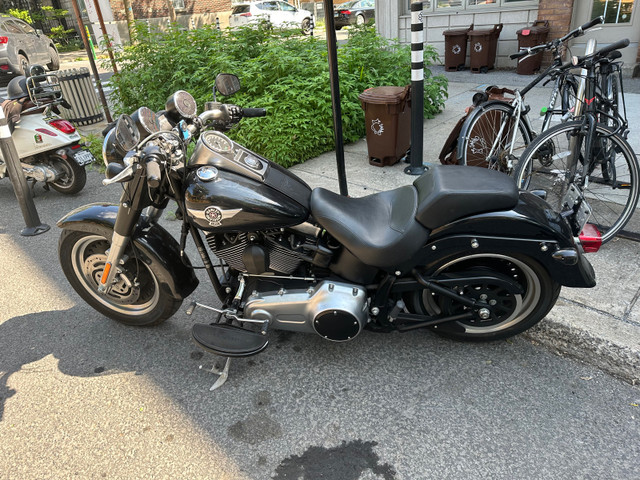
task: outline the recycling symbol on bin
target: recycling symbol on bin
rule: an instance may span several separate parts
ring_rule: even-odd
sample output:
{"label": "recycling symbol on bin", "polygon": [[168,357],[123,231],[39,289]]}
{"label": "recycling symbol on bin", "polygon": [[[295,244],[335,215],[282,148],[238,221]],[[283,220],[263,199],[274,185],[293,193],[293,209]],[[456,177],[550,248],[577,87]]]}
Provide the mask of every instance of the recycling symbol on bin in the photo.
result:
{"label": "recycling symbol on bin", "polygon": [[457,44],[453,46],[452,51],[455,55],[459,54],[461,51],[462,50],[460,45]]}
{"label": "recycling symbol on bin", "polygon": [[483,48],[481,43],[479,42],[477,42],[474,46],[474,47],[475,52],[481,52]]}
{"label": "recycling symbol on bin", "polygon": [[380,119],[378,118],[371,121],[371,130],[372,130],[374,134],[380,136],[384,131],[384,126]]}

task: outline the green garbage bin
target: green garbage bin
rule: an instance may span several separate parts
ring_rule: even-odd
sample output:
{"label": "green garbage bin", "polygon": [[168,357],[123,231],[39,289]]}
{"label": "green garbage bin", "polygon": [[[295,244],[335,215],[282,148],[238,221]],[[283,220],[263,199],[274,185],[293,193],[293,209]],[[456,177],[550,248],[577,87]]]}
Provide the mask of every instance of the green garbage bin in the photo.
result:
{"label": "green garbage bin", "polygon": [[366,138],[367,142],[369,161],[371,165],[382,167],[395,164],[405,155],[410,146],[411,136],[410,86],[403,87],[393,86],[381,86],[368,89],[359,95],[362,107],[365,112]]}

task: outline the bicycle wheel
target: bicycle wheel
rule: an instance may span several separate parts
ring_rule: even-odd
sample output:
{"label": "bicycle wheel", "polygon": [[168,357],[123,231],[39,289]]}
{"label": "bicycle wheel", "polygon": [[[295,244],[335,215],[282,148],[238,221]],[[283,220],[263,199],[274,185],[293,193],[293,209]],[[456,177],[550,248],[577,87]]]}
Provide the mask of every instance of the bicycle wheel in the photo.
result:
{"label": "bicycle wheel", "polygon": [[[606,124],[612,128],[616,128],[620,125],[618,119],[623,119],[626,123],[626,114],[619,69],[609,66],[607,71],[601,72],[602,77],[601,92],[606,101],[599,105],[598,109],[604,113],[598,121]],[[623,138],[627,139],[627,132],[623,126],[623,131],[619,132]]]}
{"label": "bicycle wheel", "polygon": [[585,135],[582,131],[582,121],[573,121],[550,128],[537,137],[523,153],[514,175],[519,188],[529,190],[544,190],[547,194],[547,201],[555,211],[563,210],[562,202],[569,184],[584,185],[583,192],[591,211],[589,222],[597,225],[602,234],[603,243],[614,237],[627,223],[635,211],[639,195],[639,167],[634,152],[625,140],[600,123],[596,126],[591,165],[587,168],[588,178],[584,183]]}
{"label": "bicycle wheel", "polygon": [[516,127],[513,107],[509,103],[493,102],[478,107],[478,112],[473,112],[465,135],[462,135],[462,151],[461,160],[463,164],[499,170],[508,174],[512,174],[518,161],[519,157],[531,140],[529,129],[521,117]]}

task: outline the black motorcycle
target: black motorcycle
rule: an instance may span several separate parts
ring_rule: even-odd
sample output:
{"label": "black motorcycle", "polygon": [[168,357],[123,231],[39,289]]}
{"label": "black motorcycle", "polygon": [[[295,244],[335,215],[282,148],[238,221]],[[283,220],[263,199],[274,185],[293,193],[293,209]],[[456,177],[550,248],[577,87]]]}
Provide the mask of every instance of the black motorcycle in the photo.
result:
{"label": "black motorcycle", "polygon": [[[194,98],[183,90],[172,95],[159,116],[144,106],[131,116],[123,115],[105,138],[103,150],[108,166],[105,184],[122,183],[125,188],[119,204],[90,204],[72,211],[57,223],[63,230],[59,243],[59,257],[64,273],[77,293],[98,312],[127,325],[157,325],[173,315],[199,284],[185,249],[188,236],[192,239],[221,304],[220,308],[193,302],[186,313],[200,307],[211,311],[211,324],[194,324],[192,337],[201,348],[230,358],[259,354],[268,345],[267,332],[270,328],[317,334],[330,341],[352,341],[365,328],[378,331],[406,331],[426,327],[447,336],[465,340],[495,340],[518,334],[540,321],[556,303],[561,286],[594,287],[595,277],[579,237],[587,215],[578,209],[565,219],[532,192],[518,191],[512,179],[499,172],[464,166],[433,166],[410,185],[360,198],[344,197],[321,188],[312,189],[295,175],[221,134],[245,117],[264,116],[264,109],[243,109],[234,105],[210,101],[198,117]],[[176,216],[183,221],[179,242],[156,222],[171,198],[177,203]],[[234,75],[218,75],[214,92],[230,95],[241,87]],[[199,135],[193,154],[187,159],[187,145]],[[214,266],[206,245],[220,262]],[[597,249],[597,239],[591,239],[588,248]]]}

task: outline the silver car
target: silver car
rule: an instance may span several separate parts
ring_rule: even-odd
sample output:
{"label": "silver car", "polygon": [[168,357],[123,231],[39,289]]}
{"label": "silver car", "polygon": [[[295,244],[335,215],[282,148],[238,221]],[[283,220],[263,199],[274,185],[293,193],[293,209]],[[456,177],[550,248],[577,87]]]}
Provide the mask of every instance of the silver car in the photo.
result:
{"label": "silver car", "polygon": [[288,3],[283,1],[269,0],[271,1],[259,1],[236,4],[229,19],[230,26],[233,27],[262,20],[267,20],[275,26],[282,27],[299,27],[304,34],[309,34],[311,30],[311,21],[312,13],[307,10],[299,9]]}
{"label": "silver car", "polygon": [[33,64],[45,65],[51,70],[58,70],[60,65],[59,55],[53,41],[39,30],[35,29],[25,22],[10,15],[0,15],[0,74],[24,75],[28,65]]}

